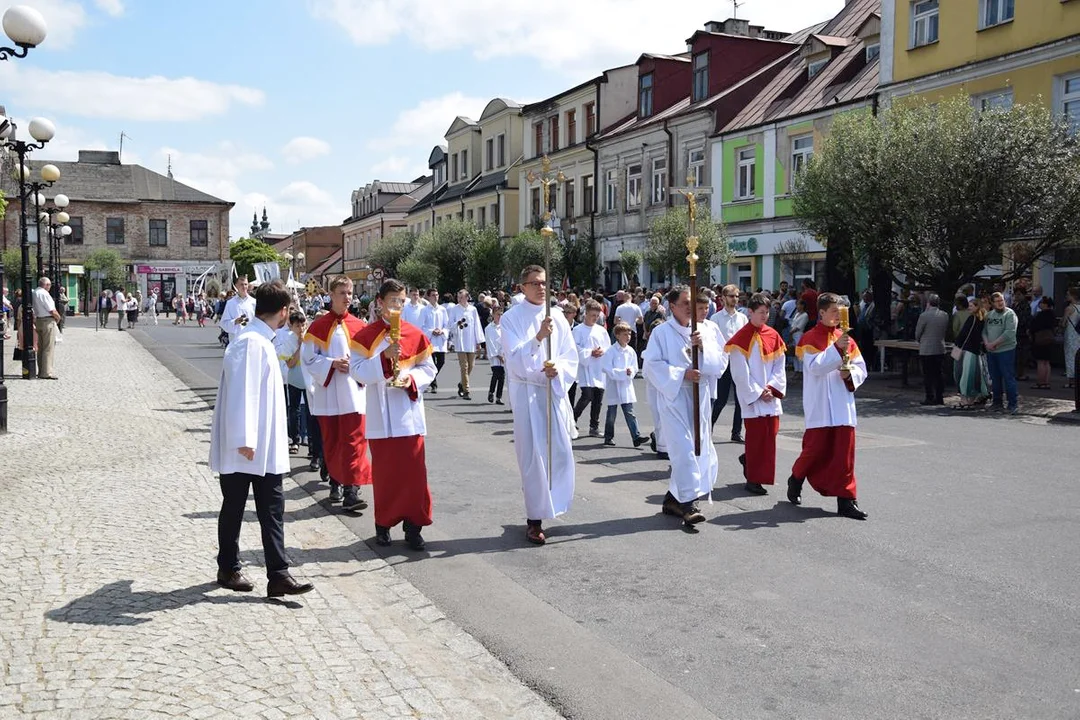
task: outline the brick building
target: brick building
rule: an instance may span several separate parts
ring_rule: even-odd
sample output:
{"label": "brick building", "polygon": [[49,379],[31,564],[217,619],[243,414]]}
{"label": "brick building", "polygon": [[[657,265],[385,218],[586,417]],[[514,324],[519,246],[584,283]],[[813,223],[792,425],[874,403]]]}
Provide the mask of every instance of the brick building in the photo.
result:
{"label": "brick building", "polygon": [[[87,287],[83,264],[92,251],[103,248],[116,250],[128,265],[131,285],[136,286],[145,296],[150,288],[159,287],[162,301],[169,301],[174,294],[187,292],[196,278],[217,262],[228,258],[229,213],[234,204],[202,192],[138,165],[121,164],[118,152],[82,150],[77,162],[64,162],[33,158],[34,170],[51,161],[61,170],[61,180],[44,192],[47,198],[64,193],[71,201],[68,209],[72,233],[64,238],[61,248],[61,267],[69,296],[82,298],[98,289]],[[3,248],[17,247],[19,240],[19,213],[17,191],[12,192],[10,179],[5,182],[5,193],[11,201],[2,229]]]}

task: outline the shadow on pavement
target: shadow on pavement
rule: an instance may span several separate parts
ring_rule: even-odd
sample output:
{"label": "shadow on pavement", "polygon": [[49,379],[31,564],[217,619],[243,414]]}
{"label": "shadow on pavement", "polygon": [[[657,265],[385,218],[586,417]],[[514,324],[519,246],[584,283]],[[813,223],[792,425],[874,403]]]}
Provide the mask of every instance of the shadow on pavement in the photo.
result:
{"label": "shadow on pavement", "polygon": [[773,508],[721,515],[707,519],[707,523],[722,526],[730,530],[750,530],[762,528],[777,528],[784,524],[801,523],[814,519],[831,518],[837,518],[838,516],[821,508],[797,508],[786,502],[778,502]]}
{"label": "shadow on pavement", "polygon": [[[119,626],[132,626],[151,622],[152,618],[144,616],[201,603],[261,603],[270,601],[260,595],[235,593],[221,588],[214,582],[203,583],[186,588],[168,591],[132,591],[133,580],[120,580],[106,585],[91,594],[76,599],[64,606],[44,613],[47,619],[72,624]],[[295,609],[304,606],[294,601],[274,602]],[[208,594],[215,591],[222,591],[217,594]]]}

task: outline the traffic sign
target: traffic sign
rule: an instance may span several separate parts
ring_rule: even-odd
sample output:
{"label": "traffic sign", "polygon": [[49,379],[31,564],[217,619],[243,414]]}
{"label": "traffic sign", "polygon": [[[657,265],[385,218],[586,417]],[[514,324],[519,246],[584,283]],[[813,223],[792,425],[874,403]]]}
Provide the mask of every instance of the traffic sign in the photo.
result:
{"label": "traffic sign", "polygon": [[372,270],[372,277],[377,281],[382,281],[385,276],[385,272],[381,267],[377,267]]}

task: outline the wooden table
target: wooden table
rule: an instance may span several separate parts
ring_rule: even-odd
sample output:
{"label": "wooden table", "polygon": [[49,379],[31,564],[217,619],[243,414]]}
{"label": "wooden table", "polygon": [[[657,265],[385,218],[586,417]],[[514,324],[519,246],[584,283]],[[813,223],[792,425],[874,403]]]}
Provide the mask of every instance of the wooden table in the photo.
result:
{"label": "wooden table", "polygon": [[[874,341],[879,353],[879,367],[881,372],[884,372],[885,365],[886,349],[893,349],[913,351],[917,353],[919,349],[919,341],[893,340],[886,339]],[[946,354],[950,353],[954,344],[946,342],[945,345]]]}

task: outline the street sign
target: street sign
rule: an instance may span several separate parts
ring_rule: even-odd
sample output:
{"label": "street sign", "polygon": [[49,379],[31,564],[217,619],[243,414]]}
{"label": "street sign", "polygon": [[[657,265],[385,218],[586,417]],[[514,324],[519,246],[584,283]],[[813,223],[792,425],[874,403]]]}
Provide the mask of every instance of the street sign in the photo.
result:
{"label": "street sign", "polygon": [[385,278],[385,273],[383,269],[379,267],[377,267],[372,270],[372,277],[377,281],[381,281]]}

